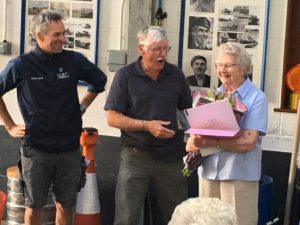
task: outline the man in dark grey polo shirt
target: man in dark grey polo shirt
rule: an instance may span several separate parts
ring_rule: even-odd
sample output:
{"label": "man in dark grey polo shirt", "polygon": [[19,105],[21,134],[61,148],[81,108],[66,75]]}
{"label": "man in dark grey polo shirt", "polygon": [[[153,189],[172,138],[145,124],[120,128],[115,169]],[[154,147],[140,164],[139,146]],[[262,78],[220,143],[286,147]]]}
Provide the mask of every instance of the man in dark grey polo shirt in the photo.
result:
{"label": "man in dark grey polo shirt", "polygon": [[140,56],[135,62],[119,70],[115,76],[105,106],[108,112],[107,119],[109,125],[121,129],[122,146],[121,159],[116,191],[116,198],[115,225],[137,225],[140,214],[150,182],[153,181],[158,200],[159,207],[166,223],[170,220],[174,207],[187,198],[187,188],[186,179],[181,175],[182,163],[182,157],[184,153],[183,131],[177,129],[176,110],[188,108],[192,106],[191,94],[183,73],[179,68],[165,61],[170,48],[165,31],[161,27],[153,26],[139,31],[137,37]]}

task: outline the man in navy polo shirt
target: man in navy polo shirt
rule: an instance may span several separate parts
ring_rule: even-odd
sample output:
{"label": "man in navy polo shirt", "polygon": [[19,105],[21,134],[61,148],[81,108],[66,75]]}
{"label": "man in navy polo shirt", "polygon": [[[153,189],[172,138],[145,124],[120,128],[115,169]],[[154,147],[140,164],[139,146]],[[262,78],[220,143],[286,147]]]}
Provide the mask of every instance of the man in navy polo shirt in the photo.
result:
{"label": "man in navy polo shirt", "polygon": [[[103,91],[106,83],[106,77],[101,70],[79,53],[62,49],[65,40],[65,29],[62,16],[58,13],[53,11],[46,11],[34,16],[32,23],[32,31],[35,36],[37,43],[35,50],[11,60],[0,74],[0,120],[8,132],[13,137],[22,137],[21,155],[22,175],[25,197],[25,225],[42,225],[42,208],[46,203],[49,188],[52,184],[56,208],[56,225],[72,225],[72,208],[75,204],[80,172],[80,165],[81,155],[79,145],[79,140],[82,129],[82,122],[81,115],[96,97],[98,93]],[[7,92],[17,87],[18,102],[25,124],[21,125],[15,124],[7,109],[2,97]],[[77,85],[79,80],[85,81],[90,84],[86,93],[79,103]]]}
{"label": "man in navy polo shirt", "polygon": [[138,225],[140,214],[150,182],[153,182],[157,196],[160,210],[166,223],[170,220],[172,213],[176,206],[187,198],[187,183],[181,172],[183,166],[182,159],[184,153],[183,130],[178,130],[176,116],[176,109],[182,110],[192,106],[191,94],[183,73],[178,67],[167,62],[166,58],[170,48],[165,30],[157,26],[152,26],[140,30],[137,35],[140,57],[133,63],[120,69],[115,76],[105,106],[108,124],[121,130],[122,147],[121,158],[116,190],[116,197],[115,225]]}

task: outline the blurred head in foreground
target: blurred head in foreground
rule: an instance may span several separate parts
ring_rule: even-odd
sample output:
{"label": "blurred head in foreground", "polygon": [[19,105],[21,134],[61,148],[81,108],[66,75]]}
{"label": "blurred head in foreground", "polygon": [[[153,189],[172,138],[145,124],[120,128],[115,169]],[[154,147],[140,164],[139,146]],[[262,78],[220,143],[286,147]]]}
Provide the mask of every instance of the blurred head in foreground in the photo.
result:
{"label": "blurred head in foreground", "polygon": [[236,225],[236,217],[235,212],[232,206],[224,202],[217,198],[203,198],[200,197],[196,198],[191,198],[183,202],[177,206],[173,213],[171,220],[168,225]]}

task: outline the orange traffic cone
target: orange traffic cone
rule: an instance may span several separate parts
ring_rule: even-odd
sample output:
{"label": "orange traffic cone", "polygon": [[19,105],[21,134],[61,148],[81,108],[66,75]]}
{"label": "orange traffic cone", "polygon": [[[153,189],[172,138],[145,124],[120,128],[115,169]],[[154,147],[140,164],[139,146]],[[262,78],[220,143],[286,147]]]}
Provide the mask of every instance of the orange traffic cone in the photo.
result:
{"label": "orange traffic cone", "polygon": [[88,162],[88,165],[86,171],[86,183],[85,185],[78,194],[77,199],[76,211],[75,218],[75,225],[101,225],[100,210],[100,206],[98,192],[96,176],[96,172],[94,160],[94,148],[97,142],[98,133],[97,129],[93,128],[84,128],[80,138],[80,143],[83,147],[83,154]]}

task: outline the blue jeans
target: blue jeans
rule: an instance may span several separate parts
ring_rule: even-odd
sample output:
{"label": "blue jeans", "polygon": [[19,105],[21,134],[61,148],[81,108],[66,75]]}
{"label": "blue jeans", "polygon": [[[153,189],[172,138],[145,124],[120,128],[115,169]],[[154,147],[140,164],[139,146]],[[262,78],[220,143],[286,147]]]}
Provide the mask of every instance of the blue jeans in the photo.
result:
{"label": "blue jeans", "polygon": [[172,162],[167,162],[157,159],[152,158],[147,152],[138,150],[133,147],[124,146],[122,148],[120,166],[117,180],[117,184],[115,198],[116,207],[115,214],[115,225],[137,225],[150,183],[153,182],[158,202],[159,208],[166,224],[170,220],[175,207],[183,201],[187,199],[187,181],[181,172],[183,165],[182,159]]}

